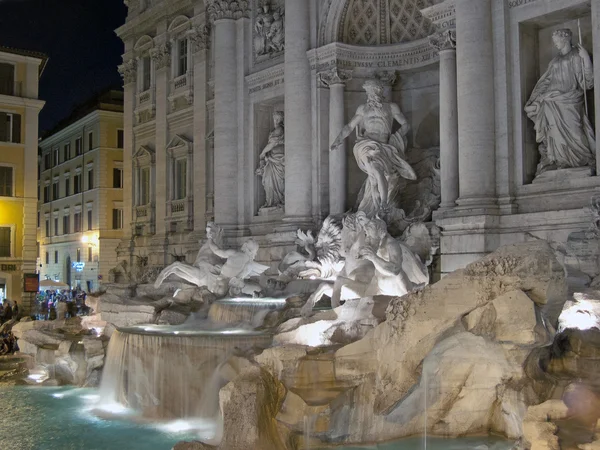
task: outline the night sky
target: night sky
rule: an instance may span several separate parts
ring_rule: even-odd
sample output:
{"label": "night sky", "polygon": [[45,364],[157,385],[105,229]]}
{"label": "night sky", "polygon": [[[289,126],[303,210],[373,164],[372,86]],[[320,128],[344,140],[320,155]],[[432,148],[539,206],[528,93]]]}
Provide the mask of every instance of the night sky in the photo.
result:
{"label": "night sky", "polygon": [[43,52],[50,57],[40,82],[40,98],[47,102],[40,114],[40,132],[50,129],[59,121],[69,115],[74,106],[85,101],[99,91],[112,86],[119,88],[122,84],[116,66],[121,63],[123,44],[113,31],[124,23],[127,10],[122,0],[0,0],[0,45]]}

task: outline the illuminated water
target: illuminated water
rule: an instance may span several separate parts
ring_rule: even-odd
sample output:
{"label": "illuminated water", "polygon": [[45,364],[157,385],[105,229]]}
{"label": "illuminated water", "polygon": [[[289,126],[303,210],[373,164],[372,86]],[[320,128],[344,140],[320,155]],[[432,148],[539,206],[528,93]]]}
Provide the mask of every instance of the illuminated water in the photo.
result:
{"label": "illuminated water", "polygon": [[169,450],[178,441],[195,439],[191,434],[161,431],[159,425],[149,426],[126,421],[100,419],[88,411],[97,391],[92,389],[54,388],[40,387],[0,387],[0,449],[14,450]]}

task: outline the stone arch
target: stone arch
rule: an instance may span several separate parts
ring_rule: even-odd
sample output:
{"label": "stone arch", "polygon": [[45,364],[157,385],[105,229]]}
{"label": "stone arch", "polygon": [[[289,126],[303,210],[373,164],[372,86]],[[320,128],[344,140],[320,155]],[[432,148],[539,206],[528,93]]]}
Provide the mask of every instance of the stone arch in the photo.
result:
{"label": "stone arch", "polygon": [[134,46],[134,50],[138,53],[142,53],[148,51],[154,46],[154,42],[153,38],[148,35],[142,35],[136,42]]}
{"label": "stone arch", "polygon": [[172,20],[168,28],[168,33],[176,33],[189,29],[190,25],[190,20],[187,16],[183,15],[179,15]]}
{"label": "stone arch", "polygon": [[335,42],[340,42],[355,45],[383,45],[409,42],[425,38],[433,32],[434,26],[432,22],[421,14],[421,10],[434,4],[434,0],[325,0],[322,6],[321,13],[323,20],[319,33],[320,46]]}

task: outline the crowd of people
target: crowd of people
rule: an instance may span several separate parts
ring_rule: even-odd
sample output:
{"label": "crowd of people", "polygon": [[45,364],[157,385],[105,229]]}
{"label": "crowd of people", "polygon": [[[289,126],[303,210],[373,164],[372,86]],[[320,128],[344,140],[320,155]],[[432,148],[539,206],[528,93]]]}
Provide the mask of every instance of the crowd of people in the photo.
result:
{"label": "crowd of people", "polygon": [[[36,295],[36,299],[32,313],[31,318],[35,320],[48,320],[63,319],[73,317],[80,315],[89,315],[90,309],[86,304],[86,293],[80,289],[74,289],[72,290],[65,290],[53,291],[49,290],[40,292]],[[10,322],[20,320],[20,312],[18,302],[5,299],[0,303],[0,355],[8,355],[19,351],[17,339],[10,330],[12,327]]]}
{"label": "crowd of people", "polygon": [[0,355],[6,355],[13,354],[19,350],[17,339],[14,334],[10,331],[0,333]]}
{"label": "crowd of people", "polygon": [[36,304],[33,314],[37,320],[50,320],[74,317],[78,315],[88,315],[90,308],[85,304],[86,298],[86,293],[78,288],[71,290],[60,290],[58,291],[48,290],[41,292],[36,295]]}
{"label": "crowd of people", "polygon": [[18,305],[16,301],[12,302],[5,298],[0,305],[0,325],[13,319],[13,318],[18,319],[19,317],[19,310]]}

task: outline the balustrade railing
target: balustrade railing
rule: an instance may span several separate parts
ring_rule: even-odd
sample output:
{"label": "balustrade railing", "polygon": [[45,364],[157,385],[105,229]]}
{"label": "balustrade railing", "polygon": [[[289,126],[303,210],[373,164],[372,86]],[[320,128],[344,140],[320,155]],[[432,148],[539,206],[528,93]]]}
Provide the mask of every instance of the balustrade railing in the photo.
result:
{"label": "balustrade railing", "polygon": [[187,200],[184,199],[180,200],[175,200],[171,202],[171,212],[174,214],[181,213],[185,212],[185,205],[186,201]]}

